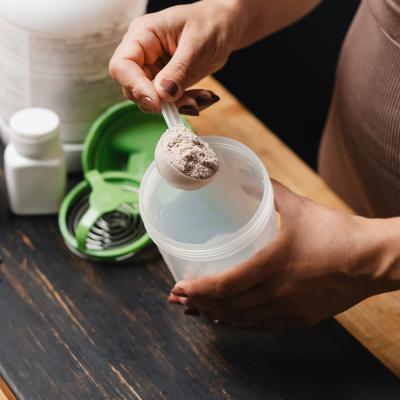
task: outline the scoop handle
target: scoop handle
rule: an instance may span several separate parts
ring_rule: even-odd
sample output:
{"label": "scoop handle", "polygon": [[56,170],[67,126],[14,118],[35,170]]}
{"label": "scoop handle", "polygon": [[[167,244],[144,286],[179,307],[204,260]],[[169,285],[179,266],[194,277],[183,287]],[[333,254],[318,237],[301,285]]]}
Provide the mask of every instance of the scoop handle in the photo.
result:
{"label": "scoop handle", "polygon": [[162,102],[161,105],[161,111],[164,118],[167,124],[168,128],[172,128],[178,126],[184,126],[184,125],[180,117],[179,112],[175,104],[176,103],[170,103]]}

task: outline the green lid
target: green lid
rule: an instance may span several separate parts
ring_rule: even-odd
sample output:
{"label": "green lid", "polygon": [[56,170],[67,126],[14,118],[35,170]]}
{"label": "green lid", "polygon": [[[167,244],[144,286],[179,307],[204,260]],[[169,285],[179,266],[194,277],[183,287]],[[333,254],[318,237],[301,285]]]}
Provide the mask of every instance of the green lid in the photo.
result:
{"label": "green lid", "polygon": [[[122,261],[133,256],[140,250],[151,242],[149,237],[139,216],[138,201],[139,182],[129,178],[125,172],[106,172],[100,175],[95,169],[86,174],[86,179],[74,187],[66,196],[61,206],[59,214],[59,227],[67,246],[77,255],[97,261]],[[120,219],[120,223],[115,225],[116,218]],[[109,228],[104,230],[105,225]]]}
{"label": "green lid", "polygon": [[155,147],[160,137],[167,128],[166,124],[161,114],[145,114],[140,111],[136,104],[126,101],[115,105],[102,114],[93,124],[86,139],[82,157],[83,168],[84,174],[94,169],[101,173],[112,171],[125,172],[129,174],[130,178],[140,181],[144,173],[153,160]]}
{"label": "green lid", "polygon": [[72,189],[63,201],[59,215],[59,227],[68,247],[78,255],[100,261],[119,261],[129,258],[151,242],[140,218],[138,204],[138,190],[142,176],[153,160],[155,147],[160,137],[168,128],[161,115],[142,113],[134,103],[127,101],[115,105],[102,114],[92,125],[85,141],[82,159],[85,180]]}

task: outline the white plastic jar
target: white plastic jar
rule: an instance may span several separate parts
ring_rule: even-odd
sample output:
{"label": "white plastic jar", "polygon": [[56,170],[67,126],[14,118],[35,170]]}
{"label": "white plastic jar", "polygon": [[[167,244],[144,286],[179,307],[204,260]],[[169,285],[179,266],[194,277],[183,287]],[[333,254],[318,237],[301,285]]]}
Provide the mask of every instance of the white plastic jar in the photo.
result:
{"label": "white plastic jar", "polygon": [[10,141],[5,150],[4,157],[4,168],[10,207],[13,212],[20,215],[51,214],[57,213],[65,193],[66,187],[66,164],[63,150],[60,143],[59,132],[59,118],[55,113],[47,109],[39,108],[28,108],[15,113],[10,120]]}
{"label": "white plastic jar", "polygon": [[229,269],[248,259],[272,240],[276,233],[276,219],[272,186],[265,167],[252,150],[233,139],[209,136],[204,138],[212,147],[222,164],[219,173],[211,183],[201,189],[194,191],[186,191],[175,188],[162,179],[154,163],[147,170],[142,181],[140,191],[140,211],[146,230],[158,248],[175,279],[178,280],[213,274]]}
{"label": "white plastic jar", "polygon": [[43,107],[53,109],[61,119],[60,134],[69,162],[69,167],[71,171],[80,169],[80,155],[85,137],[91,124],[103,111],[123,98],[119,85],[110,78],[108,71],[109,61],[115,49],[133,18],[144,13],[147,5],[147,0],[0,0],[0,129],[4,143],[8,142],[8,122],[12,114],[21,109],[29,107]]}

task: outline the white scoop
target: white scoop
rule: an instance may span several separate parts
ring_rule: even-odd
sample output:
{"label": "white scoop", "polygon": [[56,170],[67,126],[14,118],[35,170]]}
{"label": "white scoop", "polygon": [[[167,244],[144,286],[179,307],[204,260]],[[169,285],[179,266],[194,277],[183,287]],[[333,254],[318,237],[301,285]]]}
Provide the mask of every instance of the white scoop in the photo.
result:
{"label": "white scoop", "polygon": [[[161,137],[155,149],[155,160],[157,169],[161,176],[170,184],[175,187],[186,190],[196,190],[206,185],[214,178],[216,173],[218,170],[218,165],[213,175],[206,178],[197,178],[187,175],[179,170],[175,166],[164,149],[168,146],[168,142],[170,134],[168,129]],[[163,116],[169,129],[185,127],[181,119],[178,111],[174,103],[162,103],[161,108]],[[209,146],[199,137],[193,132],[186,128],[185,133],[191,133],[202,145],[207,146],[210,152]]]}

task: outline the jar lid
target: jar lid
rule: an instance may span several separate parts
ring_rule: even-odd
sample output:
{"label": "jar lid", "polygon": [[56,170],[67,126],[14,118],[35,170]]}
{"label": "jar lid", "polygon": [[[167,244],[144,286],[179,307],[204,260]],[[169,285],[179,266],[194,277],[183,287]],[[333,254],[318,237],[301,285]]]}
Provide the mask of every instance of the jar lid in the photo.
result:
{"label": "jar lid", "polygon": [[28,143],[38,143],[45,142],[55,137],[58,133],[60,122],[58,115],[54,112],[48,109],[35,107],[36,108],[27,108],[19,111],[12,115],[9,122],[11,130],[11,138]]}

